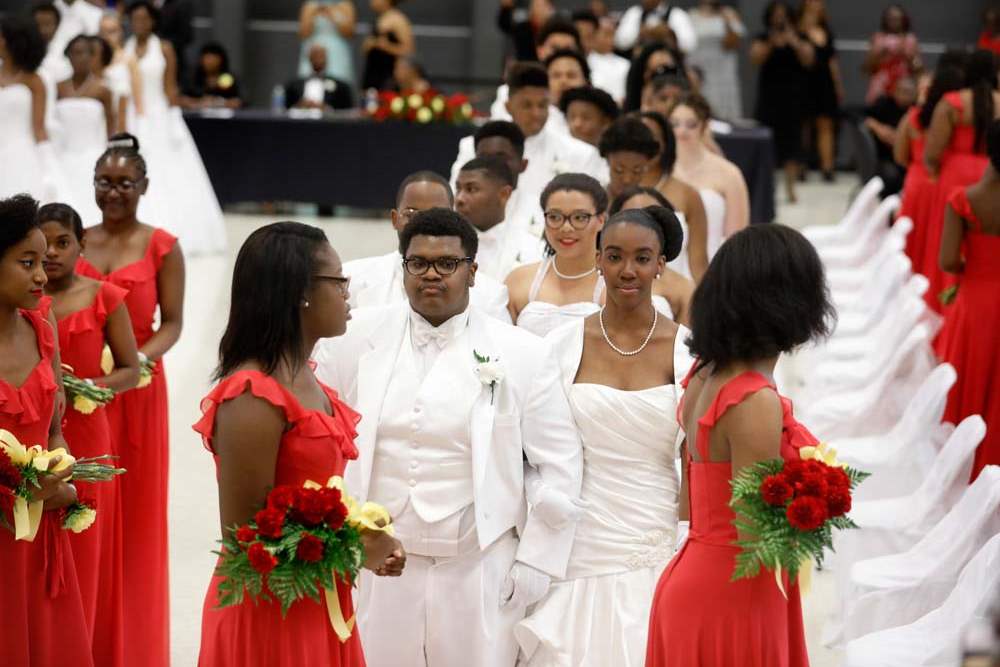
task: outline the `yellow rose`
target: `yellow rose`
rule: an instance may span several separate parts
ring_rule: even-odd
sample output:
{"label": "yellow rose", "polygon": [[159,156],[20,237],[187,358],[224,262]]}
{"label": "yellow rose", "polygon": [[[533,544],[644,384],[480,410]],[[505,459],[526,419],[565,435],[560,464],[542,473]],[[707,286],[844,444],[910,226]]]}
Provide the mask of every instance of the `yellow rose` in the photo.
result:
{"label": "yellow rose", "polygon": [[417,112],[416,116],[416,120],[421,123],[429,123],[433,118],[433,113],[431,109],[427,107],[421,107]]}
{"label": "yellow rose", "polygon": [[73,398],[73,407],[79,412],[83,414],[91,414],[97,409],[98,405],[96,402],[82,395],[78,395]]}
{"label": "yellow rose", "polygon": [[102,351],[100,366],[101,371],[106,375],[110,374],[114,368],[114,361],[112,353],[109,346],[105,345]]}
{"label": "yellow rose", "polygon": [[85,531],[91,527],[96,519],[96,509],[83,505],[75,508],[67,514],[62,527],[76,533],[80,533]]}
{"label": "yellow rose", "polygon": [[417,93],[413,93],[406,99],[407,103],[410,108],[418,108],[422,106],[423,102],[423,96]]}
{"label": "yellow rose", "polygon": [[431,108],[435,114],[439,114],[443,112],[445,108],[446,103],[443,97],[439,96],[435,96],[431,101]]}
{"label": "yellow rose", "polygon": [[460,109],[463,118],[467,119],[472,117],[473,113],[473,106],[469,103],[464,103]]}
{"label": "yellow rose", "polygon": [[233,86],[235,81],[233,76],[228,73],[224,73],[219,76],[217,80],[217,86],[221,89],[227,89]]}
{"label": "yellow rose", "polygon": [[390,104],[390,111],[394,114],[400,114],[404,111],[406,103],[402,97],[393,98]]}
{"label": "yellow rose", "polygon": [[832,467],[846,467],[846,464],[838,461],[836,449],[828,446],[824,443],[819,443],[816,447],[808,446],[800,448],[799,452],[801,460],[808,460],[813,459]]}

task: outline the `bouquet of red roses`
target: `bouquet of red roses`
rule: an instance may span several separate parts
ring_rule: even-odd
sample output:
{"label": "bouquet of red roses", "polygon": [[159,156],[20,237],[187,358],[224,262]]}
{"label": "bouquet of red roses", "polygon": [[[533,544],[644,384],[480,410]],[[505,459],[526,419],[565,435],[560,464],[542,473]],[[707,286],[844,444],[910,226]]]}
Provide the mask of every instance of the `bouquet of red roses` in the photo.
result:
{"label": "bouquet of red roses", "polygon": [[392,532],[391,520],[383,507],[368,502],[360,507],[345,491],[340,477],[329,479],[326,488],[310,481],[301,487],[286,485],[277,486],[268,493],[265,506],[245,525],[232,527],[224,538],[216,573],[225,579],[219,584],[219,607],[242,604],[246,593],[254,599],[277,600],[284,616],[295,601],[308,597],[318,602],[323,591],[334,628],[344,641],[349,636],[352,622],[343,620],[335,590],[335,577],[352,583],[365,560],[360,534],[362,529]]}
{"label": "bouquet of red roses", "polygon": [[853,489],[870,474],[837,463],[835,452],[821,444],[815,447],[800,448],[800,460],[774,459],[760,462],[741,471],[732,482],[733,494],[730,504],[736,516],[734,526],[745,536],[735,543],[742,549],[737,556],[732,580],[757,576],[761,567],[775,571],[780,586],[780,574],[783,569],[793,581],[802,566],[813,560],[821,564],[824,550],[832,547],[833,529],[858,528],[846,514],[851,510]]}
{"label": "bouquet of red roses", "polygon": [[434,121],[441,121],[456,124],[462,124],[471,121],[475,113],[468,96],[460,93],[446,96],[433,90],[429,90],[422,93],[383,91],[378,94],[377,103],[366,110],[376,121],[395,120],[404,120],[425,124]]}

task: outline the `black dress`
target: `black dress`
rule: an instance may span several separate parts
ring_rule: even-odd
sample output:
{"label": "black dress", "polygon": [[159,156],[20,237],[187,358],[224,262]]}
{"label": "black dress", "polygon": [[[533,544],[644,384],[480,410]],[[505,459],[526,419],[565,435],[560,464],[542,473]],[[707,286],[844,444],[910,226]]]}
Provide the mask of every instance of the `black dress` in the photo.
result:
{"label": "black dress", "polygon": [[[808,77],[793,48],[787,45],[780,47],[773,47],[768,58],[761,66],[759,73],[755,117],[758,121],[772,130],[778,164],[793,160],[800,160],[802,152],[802,127],[806,114],[806,97],[808,93]],[[768,42],[768,33],[761,33],[756,39],[763,42]]]}
{"label": "black dress", "polygon": [[834,36],[828,29],[824,29],[826,36],[826,43],[821,46],[809,38],[809,43],[813,46],[815,54],[814,64],[808,71],[809,90],[807,114],[811,117],[825,116],[830,117],[838,117],[840,109],[836,89],[830,65],[832,59],[836,57],[836,50],[834,46]]}
{"label": "black dress", "polygon": [[[362,87],[365,91],[370,88],[382,90],[388,86],[393,75],[396,56],[379,48],[375,47],[368,51],[366,59]],[[393,31],[382,32],[376,28],[372,36],[377,37],[385,36],[393,45],[401,42]]]}

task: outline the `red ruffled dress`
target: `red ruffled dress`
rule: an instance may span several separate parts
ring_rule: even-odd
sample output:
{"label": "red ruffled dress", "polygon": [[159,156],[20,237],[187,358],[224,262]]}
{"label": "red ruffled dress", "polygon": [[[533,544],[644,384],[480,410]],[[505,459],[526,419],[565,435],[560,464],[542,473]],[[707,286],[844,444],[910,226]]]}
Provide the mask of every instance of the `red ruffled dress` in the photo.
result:
{"label": "red ruffled dress", "polygon": [[971,478],[973,482],[985,465],[1000,464],[1000,350],[997,345],[997,334],[1000,330],[1000,236],[983,233],[981,224],[968,201],[966,190],[962,188],[954,192],[950,202],[953,209],[968,225],[964,241],[965,268],[959,279],[960,284],[956,300],[948,311],[938,342],[940,360],[952,364],[957,372],[957,382],[950,391],[944,417],[945,421],[957,423],[969,415],[980,414],[987,424],[987,434],[977,449]]}
{"label": "red ruffled dress", "polygon": [[907,122],[917,133],[917,137],[910,141],[910,158],[902,191],[898,217],[909,217],[913,223],[913,228],[906,241],[905,252],[910,259],[914,272],[923,272],[925,248],[927,244],[926,238],[930,228],[930,209],[933,203],[936,184],[930,180],[924,161],[924,150],[926,141],[925,132],[919,121],[920,107],[914,107],[907,113]]}
{"label": "red ruffled dress", "polygon": [[[92,633],[94,661],[97,665],[112,667],[123,665],[122,536],[120,494],[120,479],[104,483],[77,485],[80,499],[93,501],[98,511],[98,519],[88,531],[70,536],[87,621]],[[74,375],[82,379],[102,378],[101,358],[105,342],[105,326],[108,316],[124,302],[126,291],[107,282],[102,282],[92,303],[58,321],[59,345],[62,364],[72,367]],[[62,423],[63,434],[75,457],[95,457],[114,453],[106,409],[100,407],[90,414],[80,413],[69,400]],[[52,300],[46,297],[40,307],[42,314],[48,313]]]}
{"label": "red ruffled dress", "polygon": [[[169,453],[168,448],[168,395],[163,363],[159,360],[150,385],[122,393],[106,408],[112,440],[120,465],[128,471],[121,479],[121,497],[123,536],[123,575],[125,664],[149,667],[169,667],[168,525],[167,520]],[[157,274],[165,257],[174,247],[177,238],[162,229],[155,229],[142,259],[104,275],[82,258],[77,263],[77,273],[113,284],[128,291],[125,298],[137,344],[141,348],[155,333],[153,324],[158,305]]]}
{"label": "red ruffled dress", "polygon": [[[914,270],[924,274],[929,279],[930,285],[925,297],[929,307],[939,314],[943,309],[939,297],[941,291],[955,284],[955,276],[946,273],[941,269],[938,261],[945,209],[951,194],[955,189],[966,187],[980,180],[988,162],[988,157],[975,151],[975,129],[973,125],[961,123],[955,126],[949,143],[940,160],[940,170],[928,211],[929,226],[924,241],[923,257],[920,266],[915,266]],[[955,91],[946,94],[942,99],[953,108],[959,118],[963,118],[963,105],[960,93]]]}
{"label": "red ruffled dress", "polygon": [[[43,667],[92,666],[91,642],[73,560],[69,534],[61,528],[60,512],[45,511],[35,541],[15,541],[13,533],[0,527],[0,655],[0,664],[21,667]],[[58,388],[52,367],[56,341],[51,325],[38,310],[20,312],[34,327],[41,359],[21,386],[17,388],[0,379],[0,428],[13,433],[22,444],[48,446],[50,428]],[[12,526],[12,516],[7,511],[6,518]]]}
{"label": "red ruffled dress", "polygon": [[[773,572],[763,571],[755,578],[730,581],[739,549],[733,543],[737,538],[730,506],[732,471],[731,461],[709,461],[710,431],[729,409],[763,388],[777,389],[761,374],[747,371],[725,384],[698,423],[696,442],[700,460],[687,459],[691,521],[688,539],[661,576],[653,599],[647,645],[646,667],[808,667],[808,660],[799,589],[785,577],[786,598],[778,588]],[[780,455],[787,460],[798,460],[798,448],[818,442],[793,416],[791,402],[781,397],[784,421]],[[687,387],[691,374],[682,384]]]}
{"label": "red ruffled dress", "polygon": [[[360,637],[356,629],[345,643],[341,643],[330,625],[325,604],[308,599],[295,603],[283,619],[279,604],[247,599],[240,605],[218,609],[218,588],[221,578],[217,576],[211,580],[203,608],[199,665],[203,667],[300,667],[306,665],[319,665],[335,667],[365,667]],[[275,485],[301,485],[309,479],[323,485],[333,475],[343,475],[347,461],[358,457],[354,441],[359,415],[340,400],[334,391],[321,384],[333,410],[333,416],[303,408],[293,394],[272,378],[258,371],[243,370],[224,379],[202,400],[203,417],[193,428],[202,435],[206,447],[214,453],[212,442],[216,412],[220,404],[249,392],[282,411],[289,426],[282,437],[275,468]],[[353,616],[351,587],[338,581],[338,595],[345,619]]]}

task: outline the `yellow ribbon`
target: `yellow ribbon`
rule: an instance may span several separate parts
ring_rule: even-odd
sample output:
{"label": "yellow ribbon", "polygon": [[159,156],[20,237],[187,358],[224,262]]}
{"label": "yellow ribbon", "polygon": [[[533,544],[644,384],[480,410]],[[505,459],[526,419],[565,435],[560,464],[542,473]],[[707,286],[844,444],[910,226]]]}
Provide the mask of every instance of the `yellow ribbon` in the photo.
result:
{"label": "yellow ribbon", "polygon": [[[799,568],[797,581],[802,595],[808,594],[811,588],[813,568],[812,560],[807,558],[802,561]],[[784,587],[782,577],[782,569],[779,564],[775,571],[775,576],[776,584],[787,601],[787,594]]]}
{"label": "yellow ribbon", "polygon": [[[75,459],[63,447],[52,451],[43,450],[38,444],[28,447],[19,442],[16,436],[8,431],[0,429],[0,447],[8,456],[14,465],[22,468],[31,466],[40,472],[59,472],[75,464]],[[34,541],[41,522],[44,501],[37,500],[29,502],[21,497],[17,497],[14,502],[13,513],[15,528],[15,540]],[[55,457],[62,457],[58,463],[52,464]]]}
{"label": "yellow ribbon", "polygon": [[[342,476],[332,476],[327,481],[325,488],[339,489],[343,501],[348,510],[347,523],[355,528],[387,532],[390,536],[394,534],[390,515],[384,507],[375,503],[367,502],[359,507],[357,501],[347,493]],[[324,588],[324,595],[330,624],[339,639],[342,643],[347,641],[351,635],[356,622],[356,615],[345,620],[336,589]],[[307,480],[303,486],[309,489],[320,489],[325,487],[311,480]]]}

